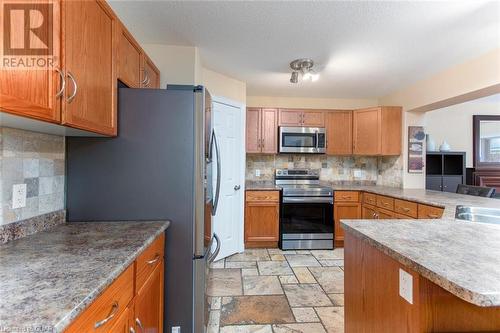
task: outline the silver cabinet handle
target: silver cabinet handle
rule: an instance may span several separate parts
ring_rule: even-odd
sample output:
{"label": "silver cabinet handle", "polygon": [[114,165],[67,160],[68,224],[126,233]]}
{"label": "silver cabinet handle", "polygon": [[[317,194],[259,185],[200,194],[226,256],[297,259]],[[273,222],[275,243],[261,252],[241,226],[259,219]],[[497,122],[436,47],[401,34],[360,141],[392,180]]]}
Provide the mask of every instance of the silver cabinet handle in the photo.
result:
{"label": "silver cabinet handle", "polygon": [[136,333],[135,329],[132,327],[129,328],[129,333]]}
{"label": "silver cabinet handle", "polygon": [[115,316],[118,311],[119,305],[117,301],[114,301],[111,311],[109,315],[109,316],[102,320],[96,322],[94,326],[96,329],[102,326],[108,322]]}
{"label": "silver cabinet handle", "polygon": [[61,82],[61,86],[60,90],[56,93],[55,97],[57,98],[61,97],[65,89],[66,83],[65,76],[63,72],[60,69],[56,68],[55,67],[55,71],[59,74]]}
{"label": "silver cabinet handle", "polygon": [[241,186],[239,185],[235,185],[234,188],[235,192],[236,191],[240,190]]}
{"label": "silver cabinet handle", "polygon": [[68,70],[67,75],[71,80],[72,80],[74,88],[74,90],[71,96],[67,98],[67,102],[70,103],[71,103],[73,99],[74,99],[76,95],[78,90],[78,86],[76,81],[73,75]]}
{"label": "silver cabinet handle", "polygon": [[135,321],[138,327],[140,328],[141,332],[142,333],[144,333],[144,329],[142,324],[138,317],[137,317]]}
{"label": "silver cabinet handle", "polygon": [[143,79],[140,83],[142,84],[140,85],[145,85],[145,84],[147,80],[147,73],[146,69],[144,69],[142,70],[144,74],[144,78]]}
{"label": "silver cabinet handle", "polygon": [[150,81],[151,83],[149,75],[147,73],[147,80],[145,84],[146,87],[149,87]]}
{"label": "silver cabinet handle", "polygon": [[159,258],[160,260],[160,255],[158,254],[156,254],[155,258],[151,260],[145,262],[150,265],[151,265],[157,262],[158,262]]}

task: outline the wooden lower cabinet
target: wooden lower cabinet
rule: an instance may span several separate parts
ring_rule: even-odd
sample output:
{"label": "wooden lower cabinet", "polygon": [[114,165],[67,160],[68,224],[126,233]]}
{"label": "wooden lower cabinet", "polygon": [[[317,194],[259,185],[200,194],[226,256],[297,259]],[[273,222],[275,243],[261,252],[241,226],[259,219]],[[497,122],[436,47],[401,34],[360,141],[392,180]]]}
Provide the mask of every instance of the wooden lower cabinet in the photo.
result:
{"label": "wooden lower cabinet", "polygon": [[377,215],[376,208],[372,206],[364,205],[362,207],[362,215],[361,213],[362,219],[374,219],[378,218],[375,216]]}
{"label": "wooden lower cabinet", "polygon": [[[389,332],[408,333],[435,332],[500,332],[500,307],[480,307],[467,302],[461,299],[393,259],[378,249],[347,231],[345,239],[344,261],[345,323],[345,333],[385,333]],[[412,276],[413,284],[412,299],[412,305],[399,295],[399,288],[400,270],[403,270]]]}
{"label": "wooden lower cabinet", "polygon": [[158,333],[163,332],[163,275],[164,263],[163,260],[155,269],[141,289],[137,293],[135,300],[134,311],[135,315],[134,320],[135,328],[136,332]]}
{"label": "wooden lower cabinet", "polygon": [[277,247],[279,238],[279,191],[247,191],[245,203],[245,230],[244,234],[245,248],[273,247]]}
{"label": "wooden lower cabinet", "polygon": [[[105,289],[97,299],[87,307],[65,331],[65,333],[152,333],[163,333],[164,276],[164,234],[161,234],[109,287]],[[149,272],[142,284],[138,284],[137,265],[141,258],[145,259],[146,264],[151,266],[150,270],[143,269],[142,272]]]}
{"label": "wooden lower cabinet", "polygon": [[344,229],[341,227],[340,222],[341,219],[361,219],[361,204],[356,202],[336,202],[334,205],[334,235],[335,239],[334,243],[335,247],[343,247],[344,239]]}

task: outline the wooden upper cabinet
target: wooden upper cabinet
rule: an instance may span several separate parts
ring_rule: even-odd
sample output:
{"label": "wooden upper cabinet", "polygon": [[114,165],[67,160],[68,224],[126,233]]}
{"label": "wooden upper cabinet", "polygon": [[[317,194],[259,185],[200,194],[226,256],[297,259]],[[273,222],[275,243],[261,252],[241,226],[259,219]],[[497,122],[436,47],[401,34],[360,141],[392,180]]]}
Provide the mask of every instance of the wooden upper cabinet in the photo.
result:
{"label": "wooden upper cabinet", "polygon": [[302,126],[315,127],[322,127],[325,125],[324,116],[324,112],[322,111],[317,111],[307,110],[303,112],[302,122]]}
{"label": "wooden upper cabinet", "polygon": [[114,47],[117,43],[115,31],[116,23],[113,12],[105,2],[96,0],[89,1],[62,1],[63,9],[64,35],[63,39],[66,76],[66,96],[63,111],[63,124],[73,127],[106,135],[116,135],[117,131],[116,97],[117,89],[115,67],[115,58]]}
{"label": "wooden upper cabinet", "polygon": [[327,155],[351,155],[353,151],[352,146],[352,111],[333,111],[325,113],[325,120],[327,139]]}
{"label": "wooden upper cabinet", "polygon": [[[37,32],[40,39],[46,41],[50,40],[48,36],[52,34],[52,51],[53,67],[51,67],[47,61],[45,67],[34,69],[30,67],[25,69],[20,68],[19,66],[10,68],[5,66],[0,68],[0,112],[6,112],[45,121],[59,123],[61,116],[61,100],[62,98],[61,87],[63,80],[58,71],[62,72],[60,60],[61,56],[60,48],[61,42],[61,32],[60,25],[61,19],[60,4],[58,0],[37,1],[41,5],[48,3],[53,5],[52,20],[53,31],[49,31],[50,24],[43,25]],[[22,42],[24,35],[24,31],[20,29],[11,31],[11,38]],[[5,12],[0,9],[0,20],[3,26]],[[23,17],[18,15],[10,17],[14,20]],[[23,25],[16,24],[15,21],[10,24],[18,27]],[[19,59],[15,55],[13,59]],[[33,4],[35,9],[37,4]],[[31,23],[36,25],[36,21]]]}
{"label": "wooden upper cabinet", "polygon": [[154,64],[149,58],[148,56],[143,53],[142,58],[141,82],[141,86],[145,88],[160,88],[160,73],[158,69]]}
{"label": "wooden upper cabinet", "polygon": [[277,132],[278,124],[278,113],[277,109],[272,109],[248,108],[246,115],[246,153],[258,153],[273,154],[277,153],[277,146],[278,136]]}
{"label": "wooden upper cabinet", "polygon": [[278,126],[278,113],[276,109],[262,109],[261,113],[262,113],[261,117],[262,121],[261,130],[261,152],[270,154],[277,153],[278,143],[277,144],[278,138],[277,130]]}
{"label": "wooden upper cabinet", "polygon": [[117,73],[118,79],[125,83],[128,87],[137,88],[141,86],[141,49],[135,40],[123,25],[119,25],[118,31],[117,68]]}
{"label": "wooden upper cabinet", "polygon": [[279,112],[279,126],[301,126],[302,122],[302,117],[303,111],[301,110],[284,109],[280,109]]}
{"label": "wooden upper cabinet", "polygon": [[401,107],[377,107],[353,111],[353,153],[356,155],[400,155],[401,153],[402,128]]}
{"label": "wooden upper cabinet", "polygon": [[261,151],[260,145],[261,133],[261,109],[257,108],[247,108],[246,115],[246,153],[260,153]]}
{"label": "wooden upper cabinet", "polygon": [[319,127],[323,127],[325,123],[324,118],[324,112],[322,111],[309,110],[297,109],[279,109],[279,125],[282,126],[291,126],[289,127],[298,126]]}

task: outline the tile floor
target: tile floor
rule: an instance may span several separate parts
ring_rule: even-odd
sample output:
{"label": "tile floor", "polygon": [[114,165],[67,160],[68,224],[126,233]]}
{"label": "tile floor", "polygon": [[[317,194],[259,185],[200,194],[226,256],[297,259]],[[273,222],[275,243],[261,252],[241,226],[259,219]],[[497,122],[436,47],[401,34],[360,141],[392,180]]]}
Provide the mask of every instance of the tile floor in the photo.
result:
{"label": "tile floor", "polygon": [[211,297],[208,333],[331,333],[344,332],[343,249],[302,251],[282,251],[278,249],[249,249],[244,252],[213,263],[208,283],[208,293]]}

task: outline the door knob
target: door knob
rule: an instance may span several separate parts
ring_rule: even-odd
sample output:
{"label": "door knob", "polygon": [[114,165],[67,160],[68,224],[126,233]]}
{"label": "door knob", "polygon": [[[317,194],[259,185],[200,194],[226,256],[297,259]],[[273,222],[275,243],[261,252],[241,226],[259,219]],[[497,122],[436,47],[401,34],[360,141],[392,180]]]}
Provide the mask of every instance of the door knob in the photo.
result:
{"label": "door knob", "polygon": [[236,191],[240,190],[241,186],[239,185],[235,185],[234,188],[235,192]]}

